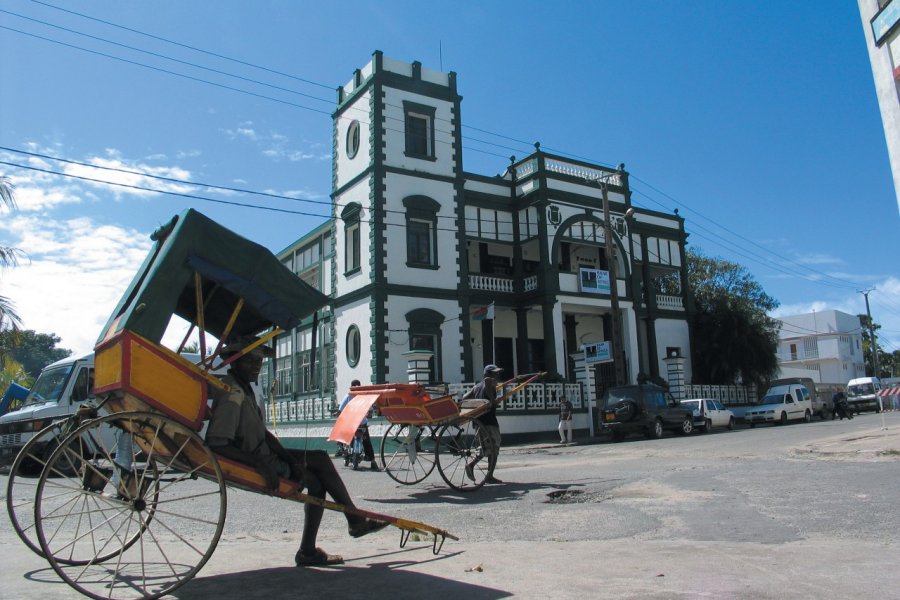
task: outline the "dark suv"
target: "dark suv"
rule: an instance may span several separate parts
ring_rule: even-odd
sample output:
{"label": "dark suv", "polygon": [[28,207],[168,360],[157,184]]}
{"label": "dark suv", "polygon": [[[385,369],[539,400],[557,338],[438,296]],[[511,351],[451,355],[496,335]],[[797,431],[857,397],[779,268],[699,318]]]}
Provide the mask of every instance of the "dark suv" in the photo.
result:
{"label": "dark suv", "polygon": [[629,433],[644,433],[648,438],[655,439],[662,437],[664,430],[669,429],[680,434],[690,434],[693,430],[693,413],[677,402],[667,390],[649,383],[611,388],[601,398],[599,406],[600,432],[610,432],[615,441],[620,441]]}

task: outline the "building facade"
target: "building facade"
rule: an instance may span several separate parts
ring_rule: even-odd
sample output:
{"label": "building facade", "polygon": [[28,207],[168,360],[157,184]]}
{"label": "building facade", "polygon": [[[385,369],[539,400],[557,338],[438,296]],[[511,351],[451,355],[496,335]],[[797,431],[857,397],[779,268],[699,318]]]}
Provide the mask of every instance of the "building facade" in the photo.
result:
{"label": "building facade", "polygon": [[[539,149],[521,159],[512,158],[503,175],[487,176],[463,171],[461,102],[455,74],[432,71],[417,63],[399,62],[377,52],[337,93],[333,145],[333,219],[280,253],[280,258],[302,278],[332,297],[331,307],[320,315],[315,334],[319,351],[314,364],[310,355],[314,335],[311,323],[280,336],[268,381],[277,374],[275,399],[329,403],[344,393],[354,378],[366,383],[406,381],[409,350],[431,351],[430,381],[452,384],[478,381],[484,364],[498,363],[509,376],[544,371],[561,382],[575,382],[584,374],[573,366],[585,347],[610,353],[615,325],[619,324],[624,381],[633,382],[641,375],[665,377],[665,357],[684,356],[686,376],[690,377],[690,341],[684,223],[682,217],[633,207],[627,172],[553,155]],[[683,293],[675,296],[657,293],[660,279],[678,282]],[[594,373],[606,386],[614,381],[614,368],[608,362]]]}
{"label": "building facade", "polygon": [[873,73],[876,91],[883,123],[898,204],[900,210],[900,0],[858,0],[859,9],[862,19],[864,32]]}
{"label": "building facade", "polygon": [[782,317],[777,354],[779,369],[778,378],[795,377],[810,377],[817,383],[846,384],[850,379],[865,376],[861,323],[857,316],[833,310]]}

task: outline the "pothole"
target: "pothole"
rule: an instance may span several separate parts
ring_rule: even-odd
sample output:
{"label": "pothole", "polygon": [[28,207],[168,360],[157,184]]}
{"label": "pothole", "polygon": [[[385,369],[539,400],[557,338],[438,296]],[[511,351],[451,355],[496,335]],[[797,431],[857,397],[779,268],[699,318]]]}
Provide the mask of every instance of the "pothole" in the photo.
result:
{"label": "pothole", "polygon": [[603,501],[607,497],[599,493],[586,493],[582,490],[557,490],[547,494],[547,498],[546,503],[555,504],[572,504],[598,502]]}

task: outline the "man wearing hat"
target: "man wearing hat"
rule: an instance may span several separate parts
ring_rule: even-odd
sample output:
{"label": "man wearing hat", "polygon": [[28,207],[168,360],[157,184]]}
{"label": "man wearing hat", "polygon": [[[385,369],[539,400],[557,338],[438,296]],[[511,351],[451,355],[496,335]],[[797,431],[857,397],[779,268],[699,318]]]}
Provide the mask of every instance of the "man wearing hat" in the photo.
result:
{"label": "man wearing hat", "polygon": [[[285,449],[267,429],[255,399],[251,384],[256,382],[264,358],[274,356],[274,351],[267,346],[259,345],[249,351],[245,349],[260,341],[254,336],[245,336],[232,341],[224,346],[222,356],[226,358],[242,352],[222,381],[230,386],[230,391],[216,393],[206,437],[207,445],[217,454],[253,467],[260,472],[270,490],[277,489],[279,477],[286,477],[303,483],[311,496],[324,499],[327,492],[334,501],[354,509],[353,501],[327,453],[323,451]],[[316,539],[324,508],[313,504],[306,504],[304,526],[300,548],[294,557],[297,566],[311,566],[343,563],[343,557],[328,554],[316,545]],[[382,529],[387,523],[345,513],[350,535],[357,537]]]}
{"label": "man wearing hat", "polygon": [[[488,484],[498,484],[503,482],[495,477],[494,473],[499,455],[501,439],[499,424],[496,414],[497,402],[497,388],[500,383],[499,378],[503,369],[493,364],[484,367],[483,380],[464,395],[462,399],[482,399],[490,401],[490,409],[477,418],[481,425],[484,436],[482,440],[485,455],[488,459],[488,473],[484,481]],[[474,482],[474,467],[479,458],[466,466],[465,472],[468,478]]]}

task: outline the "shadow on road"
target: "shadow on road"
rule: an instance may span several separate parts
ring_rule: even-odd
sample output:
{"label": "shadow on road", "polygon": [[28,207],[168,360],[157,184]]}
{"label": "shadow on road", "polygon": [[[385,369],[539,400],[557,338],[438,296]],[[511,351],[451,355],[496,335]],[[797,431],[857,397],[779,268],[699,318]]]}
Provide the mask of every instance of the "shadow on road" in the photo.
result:
{"label": "shadow on road", "polygon": [[511,597],[513,593],[464,582],[406,570],[410,566],[423,564],[419,561],[404,560],[400,558],[378,561],[389,556],[381,555],[374,557],[360,557],[339,566],[324,568],[307,568],[283,567],[196,578],[175,592],[174,596],[185,600],[215,598],[222,600],[264,598],[268,600],[307,598],[353,598],[365,596],[378,596],[378,590],[390,591],[391,600],[420,599],[425,595],[441,598],[465,598],[469,600],[492,600]]}

